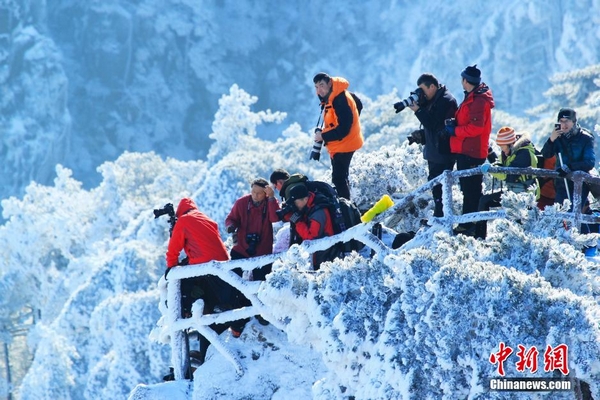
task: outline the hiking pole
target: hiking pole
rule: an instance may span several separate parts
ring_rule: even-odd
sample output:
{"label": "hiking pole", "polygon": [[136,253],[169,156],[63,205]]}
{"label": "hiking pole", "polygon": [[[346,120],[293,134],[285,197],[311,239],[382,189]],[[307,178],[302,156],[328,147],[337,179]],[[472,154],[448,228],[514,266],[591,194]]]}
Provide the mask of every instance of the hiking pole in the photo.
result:
{"label": "hiking pole", "polygon": [[[571,199],[568,186],[568,182],[566,177],[563,177],[567,196],[570,202],[571,200]],[[562,168],[562,166],[564,166],[562,158],[562,155],[559,151],[558,153],[559,160]]]}
{"label": "hiking pole", "polygon": [[[321,151],[323,143],[323,141],[318,141],[314,140],[313,147],[309,157],[309,160],[313,160],[318,161],[320,160]],[[321,109],[318,120],[316,125],[315,132],[322,129],[322,126],[320,126],[322,117],[324,112],[324,105]]]}

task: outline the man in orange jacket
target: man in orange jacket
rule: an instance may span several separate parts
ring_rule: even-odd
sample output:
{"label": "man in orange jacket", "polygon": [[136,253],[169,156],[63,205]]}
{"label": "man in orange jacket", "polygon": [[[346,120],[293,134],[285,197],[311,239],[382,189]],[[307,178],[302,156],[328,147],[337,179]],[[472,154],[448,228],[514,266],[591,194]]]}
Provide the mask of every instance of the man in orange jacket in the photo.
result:
{"label": "man in orange jacket", "polygon": [[330,77],[327,73],[320,72],[313,79],[317,95],[320,99],[323,112],[323,128],[315,129],[314,141],[324,143],[331,157],[332,169],[332,182],[339,196],[350,200],[349,175],[349,168],[354,152],[362,147],[364,141],[359,120],[359,107],[352,94],[348,91],[349,83],[346,79],[339,77]]}

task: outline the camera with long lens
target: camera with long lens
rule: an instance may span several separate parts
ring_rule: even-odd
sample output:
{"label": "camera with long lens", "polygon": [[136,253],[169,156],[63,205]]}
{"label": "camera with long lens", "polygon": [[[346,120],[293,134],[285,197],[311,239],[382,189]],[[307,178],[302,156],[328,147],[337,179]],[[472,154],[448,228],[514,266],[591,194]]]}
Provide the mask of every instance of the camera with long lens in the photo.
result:
{"label": "camera with long lens", "polygon": [[249,256],[254,256],[256,253],[256,247],[260,240],[260,235],[255,233],[251,233],[253,234],[247,234],[246,237],[246,241],[248,245],[248,247],[246,251]]}
{"label": "camera with long lens", "polygon": [[[314,140],[313,146],[309,159],[312,160],[319,161],[320,159],[321,152],[323,143],[323,141],[318,141]],[[323,131],[319,128],[315,128],[314,133],[315,131],[315,133]]]}
{"label": "camera with long lens", "polygon": [[154,217],[157,218],[165,214],[170,216],[173,217],[175,216],[174,208],[172,203],[169,203],[159,209],[153,209]]}
{"label": "camera with long lens", "polygon": [[281,208],[282,209],[276,210],[277,217],[278,215],[279,220],[283,220],[284,216],[291,213],[295,211],[295,205],[291,204],[284,203]]}
{"label": "camera with long lens", "polygon": [[394,104],[395,112],[398,113],[404,110],[405,108],[414,104],[421,105],[424,94],[423,90],[420,87],[414,90],[416,91],[411,92],[409,96],[405,99],[401,101]]}
{"label": "camera with long lens", "polygon": [[159,209],[155,209],[153,210],[154,216],[155,219],[163,215],[168,215],[169,217],[170,229],[170,234],[172,234],[177,218],[175,214],[174,208],[172,203],[167,203],[166,205]]}
{"label": "camera with long lens", "polygon": [[419,129],[412,132],[408,138],[409,145],[415,143],[424,145],[425,143],[426,145],[425,133],[423,129]]}

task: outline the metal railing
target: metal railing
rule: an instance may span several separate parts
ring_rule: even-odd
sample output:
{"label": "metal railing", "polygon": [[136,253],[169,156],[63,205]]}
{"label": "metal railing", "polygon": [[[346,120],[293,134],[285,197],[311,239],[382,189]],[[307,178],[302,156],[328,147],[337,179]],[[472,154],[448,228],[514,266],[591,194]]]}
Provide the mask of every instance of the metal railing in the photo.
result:
{"label": "metal railing", "polygon": [[[239,375],[244,374],[244,368],[241,362],[209,326],[214,323],[224,323],[260,315],[279,329],[283,329],[287,323],[273,317],[257,295],[261,281],[252,282],[244,280],[232,270],[238,268],[246,271],[261,267],[279,260],[285,261],[289,251],[273,254],[247,259],[220,262],[212,261],[207,263],[174,268],[169,274],[168,282],[163,278],[159,281],[160,303],[159,307],[162,314],[160,336],[165,339],[169,337],[172,350],[171,360],[176,380],[184,379],[189,366],[189,360],[186,348],[186,332],[191,329],[195,330],[206,338],[226,359],[230,361]],[[367,224],[360,224],[334,236],[316,240],[304,241],[299,247],[309,254],[331,247],[335,243],[348,241],[352,239],[359,241],[374,251],[374,257],[382,261],[392,250],[370,231],[373,224],[390,220],[398,209],[402,209],[413,202],[415,198],[428,192],[437,184],[442,184],[444,217],[434,219],[434,223],[441,224],[450,234],[453,224],[507,217],[505,210],[480,212],[463,215],[453,215],[452,185],[457,184],[459,178],[483,174],[479,168],[460,171],[446,171],[441,175],[409,193],[402,195],[394,195],[395,204],[391,208],[380,214]],[[204,300],[197,300],[192,307],[192,316],[188,318],[181,318],[180,287],[180,280],[204,275],[214,275],[237,289],[251,302],[251,306],[244,307],[213,314],[204,314]],[[574,182],[574,193],[571,193],[574,212],[559,212],[554,214],[555,218],[572,221],[573,226],[579,227],[581,223],[600,223],[599,218],[581,213],[581,193],[584,182],[589,184],[600,185],[600,177],[595,177],[583,172],[575,172],[567,177]],[[558,178],[558,173],[546,169],[491,167],[488,172]]]}

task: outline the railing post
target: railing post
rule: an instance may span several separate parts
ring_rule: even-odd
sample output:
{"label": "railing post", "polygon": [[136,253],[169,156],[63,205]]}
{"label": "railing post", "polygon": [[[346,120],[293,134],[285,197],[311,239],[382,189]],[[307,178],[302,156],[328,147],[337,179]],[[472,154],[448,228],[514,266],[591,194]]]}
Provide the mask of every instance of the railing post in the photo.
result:
{"label": "railing post", "polygon": [[[453,174],[451,170],[446,170],[443,172],[444,178],[442,181],[442,196],[443,210],[444,216],[447,221],[452,221],[453,211],[453,203],[452,188],[454,184],[454,178]],[[452,228],[451,222],[446,222],[446,227],[450,232]]]}
{"label": "railing post", "polygon": [[581,195],[582,191],[583,183],[581,174],[575,173],[572,178],[574,185],[573,195],[572,202],[572,211],[574,214],[574,226],[581,234],[581,219],[582,203],[582,199]]}
{"label": "railing post", "polygon": [[[188,368],[189,360],[186,354],[185,342],[186,340],[186,333],[183,331],[175,329],[171,329],[170,335],[171,347],[171,361],[173,368],[174,376],[175,380],[180,380],[185,379],[185,374]],[[181,301],[180,296],[181,280],[172,278],[167,281],[167,297],[169,322],[169,326],[173,327],[177,321],[181,318]]]}

